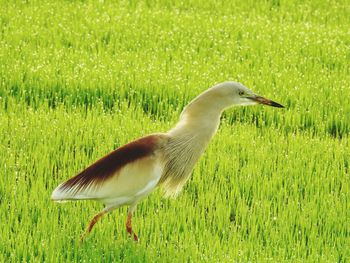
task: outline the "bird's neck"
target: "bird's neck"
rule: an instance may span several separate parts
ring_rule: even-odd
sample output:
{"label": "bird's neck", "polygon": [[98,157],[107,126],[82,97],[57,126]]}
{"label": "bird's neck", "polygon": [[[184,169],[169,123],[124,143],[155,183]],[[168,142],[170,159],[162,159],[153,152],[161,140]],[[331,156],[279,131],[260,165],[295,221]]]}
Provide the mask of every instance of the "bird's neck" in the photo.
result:
{"label": "bird's neck", "polygon": [[160,181],[166,191],[167,195],[176,195],[181,189],[190,176],[194,166],[204,151],[210,140],[216,132],[218,128],[220,119],[221,111],[214,110],[213,108],[204,108],[191,104],[186,107],[182,113],[179,121],[175,127],[168,132],[169,140],[164,149],[164,155],[166,164],[164,173]]}
{"label": "bird's neck", "polygon": [[223,109],[218,108],[210,106],[204,107],[199,103],[191,103],[185,108],[181,114],[180,119],[176,126],[171,130],[169,132],[170,135],[176,137],[185,137],[187,138],[192,137],[196,144],[201,142],[207,144],[212,137],[216,132],[218,128],[221,116]]}

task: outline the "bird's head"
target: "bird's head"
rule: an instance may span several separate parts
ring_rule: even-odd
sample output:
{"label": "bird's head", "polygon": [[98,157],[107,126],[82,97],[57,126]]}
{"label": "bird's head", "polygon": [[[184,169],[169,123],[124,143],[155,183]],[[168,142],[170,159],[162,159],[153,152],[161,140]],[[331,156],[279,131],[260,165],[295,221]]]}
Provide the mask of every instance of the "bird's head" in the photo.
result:
{"label": "bird's head", "polygon": [[228,81],[230,82],[225,82],[218,84],[207,91],[219,100],[216,101],[227,107],[238,105],[246,106],[248,105],[263,104],[270,106],[283,108],[284,106],[278,103],[255,94],[255,93],[240,83],[238,82]]}

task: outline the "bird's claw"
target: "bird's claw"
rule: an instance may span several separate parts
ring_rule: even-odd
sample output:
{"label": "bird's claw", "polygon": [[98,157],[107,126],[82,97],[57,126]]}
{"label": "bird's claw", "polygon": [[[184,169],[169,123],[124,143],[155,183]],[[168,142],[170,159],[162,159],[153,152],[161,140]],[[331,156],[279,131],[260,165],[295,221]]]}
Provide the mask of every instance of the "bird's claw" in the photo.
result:
{"label": "bird's claw", "polygon": [[84,242],[86,237],[86,233],[83,233],[81,237],[80,238],[80,243],[83,243]]}

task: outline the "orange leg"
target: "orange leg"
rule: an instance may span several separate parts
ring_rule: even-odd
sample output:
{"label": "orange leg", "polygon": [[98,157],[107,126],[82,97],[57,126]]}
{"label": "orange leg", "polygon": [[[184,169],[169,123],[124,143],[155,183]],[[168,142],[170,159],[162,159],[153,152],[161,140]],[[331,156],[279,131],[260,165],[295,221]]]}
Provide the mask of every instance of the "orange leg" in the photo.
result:
{"label": "orange leg", "polygon": [[98,221],[98,220],[107,212],[103,211],[99,213],[93,217],[93,218],[90,222],[86,230],[81,237],[80,241],[83,242],[87,235],[88,234],[90,233],[93,227]]}
{"label": "orange leg", "polygon": [[133,235],[134,241],[138,241],[138,239],[137,235],[133,232],[132,227],[131,221],[132,219],[132,212],[128,212],[128,214],[126,224],[126,229],[129,235]]}

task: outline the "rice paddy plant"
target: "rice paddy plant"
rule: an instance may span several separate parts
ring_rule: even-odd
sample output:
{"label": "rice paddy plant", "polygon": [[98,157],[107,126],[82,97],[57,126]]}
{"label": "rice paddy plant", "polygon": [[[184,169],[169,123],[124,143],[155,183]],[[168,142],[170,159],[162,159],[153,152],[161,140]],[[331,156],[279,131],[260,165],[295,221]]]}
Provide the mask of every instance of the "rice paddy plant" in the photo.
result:
{"label": "rice paddy plant", "polygon": [[[345,1],[238,1],[217,3],[213,1],[74,1],[0,1],[0,205],[2,226],[0,230],[0,262],[97,262],[103,261],[120,262],[306,262],[347,262],[350,256],[349,162],[350,158],[349,138],[350,124],[349,19],[350,5]],[[134,223],[141,242],[135,243],[127,237],[124,228],[126,209],[122,208],[103,218],[85,243],[79,245],[79,237],[93,213],[101,209],[100,204],[82,201],[56,205],[50,201],[51,192],[58,183],[70,177],[106,153],[140,136],[169,129],[176,121],[183,107],[192,98],[209,86],[228,79],[240,81],[258,93],[281,102],[287,109],[280,111],[262,107],[236,108],[225,113],[218,133],[196,167],[191,179],[177,199],[164,199],[159,190],[138,206]]]}

